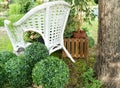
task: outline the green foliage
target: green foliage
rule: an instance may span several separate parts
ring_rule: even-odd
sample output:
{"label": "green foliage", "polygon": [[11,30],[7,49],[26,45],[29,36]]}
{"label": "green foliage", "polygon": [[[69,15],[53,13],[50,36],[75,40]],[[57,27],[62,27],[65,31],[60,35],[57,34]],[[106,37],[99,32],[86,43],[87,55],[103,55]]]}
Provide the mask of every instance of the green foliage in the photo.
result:
{"label": "green foliage", "polygon": [[33,42],[37,41],[40,36],[40,34],[35,32],[29,31],[27,32],[25,32],[24,35],[24,40],[27,42]]}
{"label": "green foliage", "polygon": [[0,65],[0,88],[4,88],[5,79],[4,76],[5,78],[4,72],[5,72],[2,66],[1,67],[1,62]]}
{"label": "green foliage", "polygon": [[89,43],[89,47],[91,48],[95,45],[95,41],[94,40],[90,35],[90,29],[89,31],[86,27],[84,28],[85,27],[81,28],[85,31],[88,37]]}
{"label": "green foliage", "polygon": [[0,74],[3,76],[1,76],[2,78],[1,82],[2,80],[2,84],[3,86],[6,82],[7,84],[8,79],[7,81],[7,75],[5,69],[4,71],[5,67],[5,64],[6,62],[14,57],[18,57],[16,55],[9,51],[1,51],[0,54],[0,64],[1,72],[4,74]]}
{"label": "green foliage", "polygon": [[0,2],[4,2],[4,0],[0,0]]}
{"label": "green foliage", "polygon": [[14,57],[15,57],[17,56],[13,53],[9,51],[1,51],[0,54],[0,63],[4,64],[3,65],[9,60]]}
{"label": "green foliage", "polygon": [[33,70],[32,75],[33,80],[34,84],[39,85],[37,86],[42,85],[43,88],[63,88],[67,82],[69,77],[69,70],[65,63],[61,60],[55,57],[48,57],[47,59],[43,60],[42,60],[36,64]]}
{"label": "green foliage", "polygon": [[5,18],[0,18],[0,26],[4,26],[4,22]]}
{"label": "green foliage", "polygon": [[92,0],[64,0],[70,3],[71,5],[71,9],[67,24],[67,25],[65,32],[67,33],[64,34],[65,38],[68,32],[69,34],[68,38],[70,35],[71,37],[72,32],[75,31],[79,30],[80,27],[81,29],[82,24],[85,22],[91,23],[91,21],[95,19],[95,16],[92,12],[90,6],[92,1],[93,3],[93,0]]}
{"label": "green foliage", "polygon": [[85,88],[101,88],[102,84],[101,81],[97,80],[93,77],[93,70],[94,69],[90,68],[85,72],[84,73],[82,76],[84,81],[84,84]]}
{"label": "green foliage", "polygon": [[9,15],[14,14],[23,14],[29,11],[34,5],[34,3],[30,0],[18,0],[14,1],[11,1],[16,4],[11,4],[9,5],[10,9],[9,13],[11,14]]}
{"label": "green foliage", "polygon": [[35,42],[31,44],[31,45],[26,48],[25,53],[25,57],[26,61],[30,66],[32,69],[34,65],[35,64],[39,61],[43,59],[49,55],[49,53],[45,45],[42,44],[38,42]]}
{"label": "green foliage", "polygon": [[95,42],[93,38],[89,36],[88,38],[89,42],[89,47],[92,48],[95,44]]}
{"label": "green foliage", "polygon": [[25,15],[23,14],[12,14],[14,15],[10,15],[8,18],[9,21],[10,19],[11,23],[10,25],[13,25],[11,24],[17,21]]}
{"label": "green foliage", "polygon": [[9,21],[10,19],[11,23],[8,25],[11,30],[11,31],[13,34],[14,36],[15,27],[13,25],[14,22],[16,22],[24,16],[24,14],[12,14],[14,15],[10,15],[8,18]]}
{"label": "green foliage", "polygon": [[5,63],[5,70],[6,70],[9,83],[9,85],[13,88],[26,88],[29,84],[29,69],[30,71],[29,65],[27,65],[25,61],[24,60],[24,59],[16,57],[15,57],[11,59]]}
{"label": "green foliage", "polygon": [[20,4],[10,4],[9,7],[9,15],[16,14],[20,14],[21,7]]}
{"label": "green foliage", "polygon": [[[42,4],[43,2],[44,4],[43,0],[35,0],[35,3],[38,5]],[[50,1],[52,0],[48,0]]]}
{"label": "green foliage", "polygon": [[11,42],[10,41],[6,33],[6,32],[0,30],[0,37],[1,35],[0,40],[0,51],[6,50],[13,51],[12,48]]}
{"label": "green foliage", "polygon": [[32,1],[30,0],[26,1],[28,2],[23,3],[21,0],[20,4],[21,2],[21,11],[19,12],[24,13],[25,13],[29,11],[34,5]]}
{"label": "green foliage", "polygon": [[81,75],[86,71],[88,65],[87,64],[85,60],[84,59],[80,59],[76,60],[76,63],[71,63],[71,61],[67,58],[68,59],[64,59],[64,60],[69,67],[70,71],[70,78],[67,85],[66,84],[65,88],[82,88],[83,87],[83,83]]}
{"label": "green foliage", "polygon": [[91,68],[89,67],[93,68],[94,64],[96,59],[93,57],[88,57],[88,58],[87,62],[86,59],[81,59],[83,58],[79,59],[81,58],[76,59],[76,63],[71,63],[71,60],[68,58],[63,59],[64,61],[68,66],[70,70],[70,78],[67,84],[64,88],[86,88],[84,87],[84,83],[83,79],[82,74],[84,74],[84,72],[86,72],[88,68]]}
{"label": "green foliage", "polygon": [[98,0],[94,0],[95,3],[98,4]]}

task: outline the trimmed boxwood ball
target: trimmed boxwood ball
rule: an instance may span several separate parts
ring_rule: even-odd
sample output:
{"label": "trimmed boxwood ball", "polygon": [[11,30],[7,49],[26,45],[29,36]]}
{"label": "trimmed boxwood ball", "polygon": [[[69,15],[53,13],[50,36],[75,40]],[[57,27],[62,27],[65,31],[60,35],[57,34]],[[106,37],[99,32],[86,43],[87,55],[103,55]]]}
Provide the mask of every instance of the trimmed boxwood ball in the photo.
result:
{"label": "trimmed boxwood ball", "polygon": [[26,61],[30,66],[31,68],[34,67],[34,63],[35,64],[39,61],[43,59],[49,55],[49,53],[45,45],[38,42],[34,42],[34,43],[27,47],[25,51],[25,57]]}
{"label": "trimmed boxwood ball", "polygon": [[23,58],[15,57],[13,58],[10,59],[10,60],[5,63],[5,70],[7,73],[8,80],[9,84],[12,88],[26,88],[26,85],[27,87],[30,83],[29,82],[29,69],[30,71],[29,65],[27,65]]}
{"label": "trimmed boxwood ball", "polygon": [[[6,82],[7,84],[7,75],[4,69],[5,65],[5,63],[9,60],[14,57],[15,57],[17,56],[13,53],[9,51],[1,51],[0,54],[0,86],[1,84],[2,82],[3,87]],[[0,88],[2,88],[2,87],[1,85]]]}
{"label": "trimmed boxwood ball", "polygon": [[69,75],[69,70],[66,64],[61,60],[56,57],[50,56],[52,57],[48,56],[50,57],[46,57],[48,58],[40,61],[41,62],[36,63],[35,67],[33,69],[32,73],[33,83],[38,86],[40,86],[41,84],[42,88],[63,88],[68,81]]}
{"label": "trimmed boxwood ball", "polygon": [[5,78],[4,74],[4,70],[2,66],[1,65],[0,63],[0,88],[3,88],[4,86],[4,80],[5,82],[4,76]]}
{"label": "trimmed boxwood ball", "polygon": [[17,56],[13,53],[9,51],[1,51],[0,54],[0,63],[4,64],[10,59],[13,57],[15,57]]}

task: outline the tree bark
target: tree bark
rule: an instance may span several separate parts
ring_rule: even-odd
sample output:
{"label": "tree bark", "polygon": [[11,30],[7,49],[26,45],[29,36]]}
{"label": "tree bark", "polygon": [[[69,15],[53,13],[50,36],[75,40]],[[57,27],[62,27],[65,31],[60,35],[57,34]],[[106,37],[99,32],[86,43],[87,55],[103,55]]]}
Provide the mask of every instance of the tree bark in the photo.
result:
{"label": "tree bark", "polygon": [[102,88],[120,88],[120,0],[99,0],[99,21],[98,38],[98,45],[97,60],[95,66],[95,73],[98,79],[102,81],[104,85],[104,87]]}

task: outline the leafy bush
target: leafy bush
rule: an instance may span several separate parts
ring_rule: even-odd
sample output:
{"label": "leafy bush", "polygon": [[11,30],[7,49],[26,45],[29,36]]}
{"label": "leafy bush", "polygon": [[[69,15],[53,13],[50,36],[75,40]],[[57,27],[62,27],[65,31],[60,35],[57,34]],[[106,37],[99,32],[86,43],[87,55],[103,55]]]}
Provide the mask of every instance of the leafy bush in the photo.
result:
{"label": "leafy bush", "polygon": [[28,0],[28,1],[24,3],[20,2],[21,4],[21,8],[20,12],[23,13],[25,13],[29,11],[34,5],[32,1],[30,0]]}
{"label": "leafy bush", "polygon": [[14,57],[15,57],[17,56],[13,53],[9,51],[1,51],[0,54],[0,63],[3,65],[9,60]]}
{"label": "leafy bush", "polygon": [[85,88],[101,88],[102,84],[101,81],[97,80],[93,77],[93,70],[94,69],[90,68],[85,72],[84,73],[82,76],[84,81],[84,84]]}
{"label": "leafy bush", "polygon": [[43,59],[49,55],[49,53],[45,45],[42,44],[37,42],[34,42],[34,43],[27,47],[25,51],[25,57],[26,61],[30,66],[32,69],[34,65],[35,64],[39,61]]}
{"label": "leafy bush", "polygon": [[2,66],[1,67],[1,62],[0,64],[0,88],[4,88],[4,83],[5,81],[4,76],[5,78],[4,74],[4,70]]}
{"label": "leafy bush", "polygon": [[[2,79],[0,83],[2,83],[3,86],[5,82],[6,84],[7,82],[8,81],[6,76],[7,76],[5,69],[4,71],[5,65],[5,63],[9,60],[14,57],[16,57],[16,55],[9,51],[1,51],[0,54],[0,69],[1,67],[0,72],[1,76],[0,79]],[[3,74],[2,75],[2,73],[3,73]]]}
{"label": "leafy bush", "polygon": [[78,59],[77,58],[76,63],[70,63],[72,62],[68,59],[63,59],[69,67],[70,71],[70,78],[67,85],[66,84],[65,88],[83,88],[83,84],[81,75],[85,72],[87,68],[87,64],[85,60],[83,59]]}
{"label": "leafy bush", "polygon": [[34,84],[39,85],[37,86],[42,85],[43,88],[63,88],[67,82],[69,77],[69,70],[65,63],[61,60],[55,57],[47,57],[47,59],[43,60],[42,60],[36,64],[34,68],[33,67],[32,76]]}
{"label": "leafy bush", "polygon": [[30,83],[29,82],[29,69],[30,71],[29,65],[27,65],[23,58],[13,57],[15,58],[13,58],[6,62],[5,67],[5,71],[7,72],[8,82],[9,80],[9,85],[14,88],[26,88],[26,85],[27,87]]}

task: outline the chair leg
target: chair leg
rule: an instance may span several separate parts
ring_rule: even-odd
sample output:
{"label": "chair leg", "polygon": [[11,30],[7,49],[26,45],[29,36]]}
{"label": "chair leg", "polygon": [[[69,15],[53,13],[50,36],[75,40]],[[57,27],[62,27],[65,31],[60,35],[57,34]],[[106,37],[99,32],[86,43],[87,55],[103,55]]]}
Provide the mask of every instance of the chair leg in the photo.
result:
{"label": "chair leg", "polygon": [[72,57],[68,51],[65,47],[64,45],[63,48],[63,49],[67,55],[71,60],[72,62],[76,62],[75,61]]}

